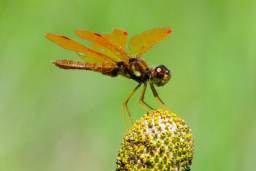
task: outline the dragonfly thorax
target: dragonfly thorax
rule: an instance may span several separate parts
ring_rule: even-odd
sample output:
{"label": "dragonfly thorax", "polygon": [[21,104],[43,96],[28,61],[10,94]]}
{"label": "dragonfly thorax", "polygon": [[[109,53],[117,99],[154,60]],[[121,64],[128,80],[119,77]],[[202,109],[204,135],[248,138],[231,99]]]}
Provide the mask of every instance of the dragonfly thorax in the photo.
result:
{"label": "dragonfly thorax", "polygon": [[138,58],[130,58],[128,66],[125,67],[125,69],[121,75],[122,75],[129,78],[134,80],[138,82],[145,82],[149,80],[150,72],[150,70],[148,66],[145,61],[141,58],[137,57]]}

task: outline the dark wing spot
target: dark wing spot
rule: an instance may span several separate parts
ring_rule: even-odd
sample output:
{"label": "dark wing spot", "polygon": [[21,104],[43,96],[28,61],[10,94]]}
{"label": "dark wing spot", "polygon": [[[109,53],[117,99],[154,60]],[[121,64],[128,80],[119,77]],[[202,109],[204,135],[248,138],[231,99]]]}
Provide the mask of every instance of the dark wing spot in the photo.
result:
{"label": "dark wing spot", "polygon": [[71,39],[65,36],[60,36],[65,39],[69,40]]}
{"label": "dark wing spot", "polygon": [[102,35],[98,33],[95,33],[93,34],[99,37],[102,37]]}
{"label": "dark wing spot", "polygon": [[127,36],[128,34],[128,32],[124,32],[124,35]]}
{"label": "dark wing spot", "polygon": [[167,30],[167,34],[170,34],[172,31],[173,30],[169,29]]}

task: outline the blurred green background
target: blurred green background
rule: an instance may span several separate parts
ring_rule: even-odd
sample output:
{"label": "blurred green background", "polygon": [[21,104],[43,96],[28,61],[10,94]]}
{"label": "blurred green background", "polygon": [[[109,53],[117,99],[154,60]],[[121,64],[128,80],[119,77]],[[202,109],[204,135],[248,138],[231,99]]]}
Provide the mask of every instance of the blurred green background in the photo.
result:
{"label": "blurred green background", "polygon": [[[185,1],[181,0],[131,0],[127,1],[113,0],[75,0],[71,1],[63,0],[52,1],[48,0],[41,1],[31,0],[18,1],[0,0],[0,133],[0,171],[100,171],[115,170],[115,157],[118,151],[125,128],[121,115],[121,104],[136,83],[127,79],[120,77],[114,79],[97,73],[81,71],[67,71],[56,68],[49,62],[67,57],[78,59],[76,55],[53,44],[45,38],[46,32],[64,34],[80,40],[73,32],[78,29],[85,29],[105,33],[111,32],[113,28],[122,28],[127,30],[130,36],[155,27],[166,26],[171,26],[174,30],[173,34],[144,56],[150,65],[165,64],[172,70],[173,78],[171,82],[158,91],[163,100],[181,117],[185,119],[192,129],[195,141],[195,155],[192,167],[192,171],[250,171],[255,169],[256,137],[255,115],[256,105],[256,0],[220,0],[216,1],[206,0]],[[145,112],[138,102],[139,92],[130,102],[130,108],[135,118],[139,118]],[[149,103],[157,107],[156,103],[149,90],[145,98]]]}

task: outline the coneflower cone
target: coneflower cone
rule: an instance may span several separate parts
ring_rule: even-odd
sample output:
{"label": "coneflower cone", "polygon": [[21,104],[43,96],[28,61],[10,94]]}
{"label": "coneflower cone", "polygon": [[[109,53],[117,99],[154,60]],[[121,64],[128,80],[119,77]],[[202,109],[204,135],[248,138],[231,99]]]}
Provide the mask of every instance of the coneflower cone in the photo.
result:
{"label": "coneflower cone", "polygon": [[154,110],[145,115],[135,122],[133,126],[123,138],[121,148],[118,154],[116,162],[116,171],[146,171],[150,170],[157,171],[189,171],[192,163],[193,153],[193,142],[191,130],[187,125],[184,120],[176,116],[176,114],[168,111],[160,110]]}

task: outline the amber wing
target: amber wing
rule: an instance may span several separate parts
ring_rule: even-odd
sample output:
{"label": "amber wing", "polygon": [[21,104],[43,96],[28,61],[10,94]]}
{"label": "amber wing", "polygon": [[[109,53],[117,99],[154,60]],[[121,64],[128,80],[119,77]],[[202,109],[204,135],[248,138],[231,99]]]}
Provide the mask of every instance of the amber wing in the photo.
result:
{"label": "amber wing", "polygon": [[129,56],[136,57],[141,56],[146,52],[152,48],[152,47],[158,43],[163,39],[168,36],[172,32],[171,28],[155,28],[150,30],[149,30],[135,36],[131,39],[128,45],[128,52]]}
{"label": "amber wing", "polygon": [[[112,44],[111,46],[115,45],[115,48],[119,48],[122,51],[124,51],[127,39],[128,34],[126,31],[119,29],[115,29],[109,34],[101,34],[103,38],[107,40],[110,44]],[[119,62],[124,60],[123,57],[121,57],[115,53],[106,46],[102,46],[104,45],[98,43],[94,41],[91,41],[91,49],[92,49],[103,54],[111,57],[114,61]],[[90,57],[92,56],[87,56],[89,55],[83,57],[87,60],[92,58]],[[126,60],[127,60],[126,56],[125,59]]]}
{"label": "amber wing", "polygon": [[88,56],[93,57],[96,59],[94,60],[105,61],[106,63],[110,63],[115,64],[115,62],[112,58],[108,56],[91,49],[88,48],[73,40],[65,36],[53,34],[47,34],[47,38],[60,46],[68,50],[74,51],[74,52],[86,54]]}
{"label": "amber wing", "polygon": [[112,34],[108,35],[104,35],[97,33],[84,30],[82,31],[77,31],[76,34],[80,36],[82,38],[91,42],[92,42],[94,48],[97,48],[102,50],[101,53],[105,53],[112,56],[116,61],[122,61],[126,63],[128,63],[129,59],[128,55],[126,53],[123,48],[125,41],[126,43],[127,36],[127,32],[120,30],[113,31]]}

